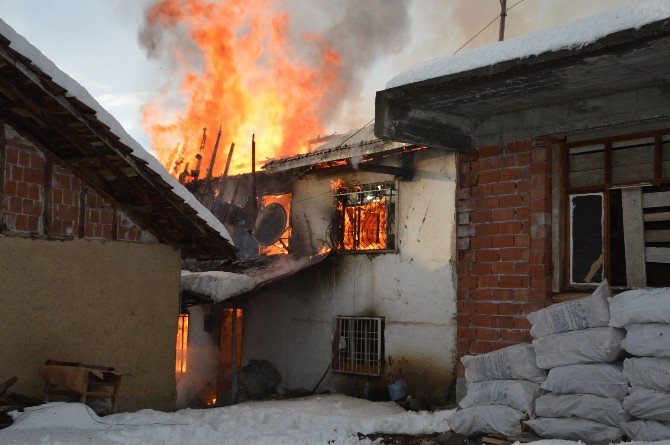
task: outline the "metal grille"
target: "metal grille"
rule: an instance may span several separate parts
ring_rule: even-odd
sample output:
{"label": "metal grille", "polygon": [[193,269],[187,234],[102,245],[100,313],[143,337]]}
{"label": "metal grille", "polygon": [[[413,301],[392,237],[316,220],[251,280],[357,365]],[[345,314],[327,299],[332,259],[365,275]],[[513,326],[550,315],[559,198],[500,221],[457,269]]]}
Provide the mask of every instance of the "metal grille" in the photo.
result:
{"label": "metal grille", "polygon": [[384,319],[379,317],[345,317],[341,316],[335,318],[335,334],[333,344],[333,359],[332,370],[337,372],[376,376],[382,376],[384,351],[383,332]]}
{"label": "metal grille", "polygon": [[337,201],[336,230],[334,234],[334,244],[338,250],[350,251],[389,250],[395,249],[395,215],[396,195],[393,182],[386,182],[343,188],[339,189],[335,196]]}

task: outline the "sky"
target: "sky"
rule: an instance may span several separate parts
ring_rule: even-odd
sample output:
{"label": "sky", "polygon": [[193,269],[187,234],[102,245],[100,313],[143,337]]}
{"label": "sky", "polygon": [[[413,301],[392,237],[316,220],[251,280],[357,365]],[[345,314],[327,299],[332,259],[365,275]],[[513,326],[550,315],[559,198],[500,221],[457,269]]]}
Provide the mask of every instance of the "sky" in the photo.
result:
{"label": "sky", "polygon": [[[175,89],[174,75],[165,59],[148,57],[138,37],[149,0],[0,0],[0,17],[88,90],[144,146],[150,148],[149,138],[141,122],[140,108],[159,95],[168,85]],[[500,12],[499,0],[394,0],[395,10],[384,0],[276,0],[279,6],[291,12],[294,27],[318,32],[340,27],[355,36],[344,51],[348,51],[354,79],[325,125],[330,132],[343,132],[367,123],[374,117],[374,96],[393,76],[424,60],[450,55]],[[547,27],[569,22],[633,0],[523,0],[508,12],[506,38],[511,38]],[[496,42],[498,35],[497,21],[461,51]],[[381,23],[372,23],[369,16],[379,10],[381,4],[385,15]],[[508,0],[509,8],[519,0]],[[385,26],[385,21],[393,22],[393,26]]]}

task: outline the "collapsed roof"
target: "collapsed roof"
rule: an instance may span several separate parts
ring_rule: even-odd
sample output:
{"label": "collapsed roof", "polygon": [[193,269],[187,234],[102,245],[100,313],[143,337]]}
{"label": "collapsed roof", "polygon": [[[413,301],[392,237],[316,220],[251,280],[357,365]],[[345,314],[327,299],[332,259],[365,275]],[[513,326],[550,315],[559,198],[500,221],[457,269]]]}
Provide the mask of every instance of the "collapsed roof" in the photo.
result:
{"label": "collapsed roof", "polygon": [[34,139],[48,151],[48,155],[78,176],[107,199],[132,214],[138,224],[151,230],[161,241],[182,249],[183,256],[194,258],[231,258],[236,250],[226,229],[186,188],[173,178],[159,162],[126,132],[116,119],[103,108],[88,92],[85,88],[71,78],[7,24],[0,19],[0,116]]}
{"label": "collapsed roof", "polygon": [[476,49],[454,56],[425,62],[393,78],[385,90],[377,92],[375,134],[379,137],[410,143],[464,150],[512,141],[670,117],[670,70],[666,62],[670,59],[670,0],[648,0],[629,4],[565,25],[548,29]]}
{"label": "collapsed roof", "polygon": [[290,170],[298,168],[308,168],[316,164],[336,162],[354,158],[362,158],[373,155],[395,151],[401,151],[412,144],[383,140],[374,135],[374,124],[369,124],[361,128],[329,138],[327,142],[317,147],[309,153],[268,161],[262,168],[269,172],[277,172]]}

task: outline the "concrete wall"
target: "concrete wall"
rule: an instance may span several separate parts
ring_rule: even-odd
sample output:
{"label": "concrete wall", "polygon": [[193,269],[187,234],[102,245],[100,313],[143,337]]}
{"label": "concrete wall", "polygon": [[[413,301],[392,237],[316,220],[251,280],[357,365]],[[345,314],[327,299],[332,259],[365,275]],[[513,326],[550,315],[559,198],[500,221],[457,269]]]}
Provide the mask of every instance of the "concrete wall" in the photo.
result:
{"label": "concrete wall", "polygon": [[164,245],[85,240],[59,241],[0,236],[0,305],[2,317],[0,324],[1,355],[0,360],[0,381],[15,375],[20,378],[12,390],[36,397],[43,397],[43,384],[38,375],[39,367],[47,359],[74,361],[113,366],[132,375],[124,378],[118,410],[123,411],[149,407],[166,410],[173,409],[176,397],[175,376],[175,334],[179,308],[180,252]]}
{"label": "concrete wall", "polygon": [[[323,264],[253,298],[245,311],[243,359],[245,363],[251,358],[268,359],[277,367],[282,376],[282,386],[313,388],[330,362],[333,318],[338,315],[370,315],[386,317],[385,338],[385,354],[410,361],[405,371],[411,392],[434,402],[441,402],[447,397],[455,367],[455,202],[456,170],[455,155],[442,151],[425,151],[417,154],[415,179],[398,183],[397,253],[337,255]],[[293,230],[292,249],[304,254],[318,251],[325,242],[327,230],[333,215],[333,198],[330,181],[338,178],[361,184],[389,180],[390,176],[359,172],[309,175],[295,182],[291,216]],[[330,372],[322,387],[360,395],[367,379]]]}

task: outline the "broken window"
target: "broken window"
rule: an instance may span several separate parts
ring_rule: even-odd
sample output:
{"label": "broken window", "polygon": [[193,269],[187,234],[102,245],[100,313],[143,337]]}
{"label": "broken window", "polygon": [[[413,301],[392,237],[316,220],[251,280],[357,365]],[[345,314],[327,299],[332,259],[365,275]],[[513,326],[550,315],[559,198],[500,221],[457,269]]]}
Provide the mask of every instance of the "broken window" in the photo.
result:
{"label": "broken window", "polygon": [[670,286],[670,132],[664,130],[636,135],[567,144],[563,157],[565,237],[565,281],[571,285],[597,284],[606,279],[613,285],[623,287]]}
{"label": "broken window", "polygon": [[177,375],[186,373],[187,369],[188,336],[189,326],[189,313],[180,313],[178,319],[176,346],[176,366],[175,370]]}
{"label": "broken window", "polygon": [[366,317],[340,316],[335,318],[335,332],[333,346],[333,357],[332,370],[337,372],[376,376],[382,375],[383,368],[384,346],[383,336],[384,326],[384,319],[379,317]]}
{"label": "broken window", "polygon": [[393,181],[358,186],[348,185],[337,186],[335,195],[337,208],[335,225],[334,244],[337,250],[346,251],[392,250],[396,248],[395,243],[395,217],[396,195]]}

